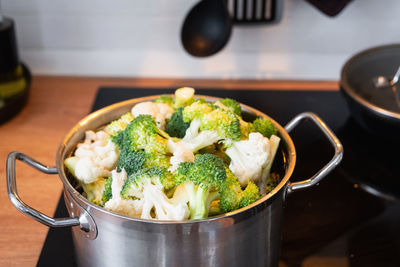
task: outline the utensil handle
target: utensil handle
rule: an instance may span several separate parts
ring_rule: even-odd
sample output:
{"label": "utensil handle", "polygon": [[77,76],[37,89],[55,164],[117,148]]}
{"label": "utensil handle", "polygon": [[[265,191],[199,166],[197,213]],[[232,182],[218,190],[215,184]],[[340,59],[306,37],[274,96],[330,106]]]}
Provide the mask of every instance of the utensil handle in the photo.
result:
{"label": "utensil handle", "polygon": [[53,167],[49,167],[44,165],[24,154],[20,152],[14,151],[9,154],[7,158],[6,170],[8,195],[12,203],[18,210],[27,215],[31,217],[37,221],[43,224],[51,227],[55,227],[80,226],[85,232],[89,231],[88,225],[81,219],[82,215],[76,217],[58,218],[52,218],[34,209],[28,205],[24,203],[18,194],[17,190],[15,168],[15,163],[17,159],[27,164],[44,173],[49,174],[58,174],[57,168]]}
{"label": "utensil handle", "polygon": [[320,170],[314,175],[310,178],[302,181],[290,183],[288,185],[288,193],[290,193],[308,188],[317,184],[329,173],[339,164],[342,159],[343,155],[343,147],[340,141],[324,122],[315,114],[310,112],[306,112],[298,115],[293,119],[285,126],[285,130],[288,132],[292,131],[295,127],[305,120],[309,120],[316,124],[328,139],[334,148],[335,149],[335,153],[332,159]]}

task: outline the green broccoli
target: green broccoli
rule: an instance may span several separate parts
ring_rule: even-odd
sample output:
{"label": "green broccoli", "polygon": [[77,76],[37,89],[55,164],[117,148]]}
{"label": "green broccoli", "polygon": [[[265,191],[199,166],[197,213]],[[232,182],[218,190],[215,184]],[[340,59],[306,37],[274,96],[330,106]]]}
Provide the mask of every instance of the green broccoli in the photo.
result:
{"label": "green broccoli", "polygon": [[240,122],[236,115],[230,111],[222,109],[216,109],[211,112],[204,114],[201,118],[201,123],[200,130],[212,130],[217,131],[218,135],[219,135],[220,139],[229,139],[233,141],[239,141],[242,136],[241,131]]}
{"label": "green broccoli", "polygon": [[149,153],[164,154],[166,153],[166,149],[167,139],[164,137],[169,135],[162,131],[157,127],[155,122],[150,115],[140,115],[135,118],[132,121],[125,129],[125,130],[117,134],[117,136],[113,139],[116,144],[120,147],[128,146],[134,151],[138,151],[143,150]]}
{"label": "green broccoli", "polygon": [[199,119],[205,114],[212,112],[215,108],[212,104],[198,99],[190,105],[185,107],[182,112],[184,122],[190,122],[195,119]]}
{"label": "green broccoli", "polygon": [[186,122],[191,122],[196,119],[200,119],[200,130],[215,131],[221,139],[229,139],[235,141],[240,140],[242,136],[241,131],[241,127],[239,118],[230,110],[220,108],[216,105],[199,100],[197,100],[189,106],[185,107],[182,113],[183,115],[183,120]]}
{"label": "green broccoli", "polygon": [[131,198],[141,198],[144,185],[148,182],[153,183],[151,184],[159,185],[167,191],[175,187],[176,183],[175,182],[175,178],[166,168],[162,168],[157,166],[155,166],[149,169],[143,169],[129,176],[122,187],[121,192],[121,196],[126,199]]}
{"label": "green broccoli", "polygon": [[252,124],[254,128],[254,132],[258,132],[262,134],[264,136],[270,139],[271,135],[277,135],[278,132],[277,129],[272,122],[272,121],[267,118],[263,118],[259,117],[260,118],[255,119]]}
{"label": "green broccoli", "polygon": [[169,137],[168,135],[157,128],[153,119],[148,115],[139,115],[126,127],[124,131],[120,132],[115,136],[114,141],[120,148],[120,153],[117,165],[117,171],[119,172],[124,168],[128,176],[132,175],[141,170],[147,170],[154,166],[158,166],[164,168],[169,168],[169,160],[166,154],[166,147],[167,139],[163,136]]}
{"label": "green broccoli", "polygon": [[105,127],[105,131],[111,135],[111,136],[115,136],[120,132],[124,130],[130,122],[134,119],[133,115],[129,112],[123,115],[118,119],[113,121]]}
{"label": "green broccoli", "polygon": [[102,201],[104,205],[108,200],[110,200],[112,197],[112,187],[111,187],[113,179],[111,178],[113,177],[109,177],[106,181],[105,183],[104,190],[102,196]]}
{"label": "green broccoli", "polygon": [[226,170],[227,177],[224,189],[220,192],[220,203],[219,201],[221,211],[223,212],[227,212],[235,210],[239,208],[242,193],[242,189],[237,179],[233,174],[227,167]]}
{"label": "green broccoli", "polygon": [[174,101],[171,95],[162,95],[153,101],[156,103],[162,103],[167,104],[172,107],[173,107],[174,103]]}
{"label": "green broccoli", "polygon": [[261,196],[260,191],[256,184],[254,184],[251,180],[243,191],[237,179],[231,171],[227,167],[226,169],[227,177],[224,189],[220,193],[220,208],[222,212],[228,212],[236,210],[236,209],[244,207],[258,200]]}
{"label": "green broccoli", "polygon": [[157,166],[167,168],[169,167],[169,158],[165,155],[160,155],[153,153],[148,153],[142,150],[136,151],[132,150],[131,147],[123,146],[121,150],[117,165],[117,171],[119,172],[124,168],[128,176],[137,172],[144,169],[148,169],[154,166]]}
{"label": "green broccoli", "polygon": [[125,170],[128,176],[140,170],[145,168],[147,164],[146,164],[150,154],[145,152],[146,151],[133,151],[130,147],[126,146],[123,146],[120,152],[120,155],[117,164],[117,170],[119,173],[123,169]]}
{"label": "green broccoli", "polygon": [[186,131],[189,127],[191,123],[183,121],[183,116],[182,112],[184,108],[180,107],[172,114],[171,119],[167,122],[165,130],[171,137],[175,137],[182,138],[185,136]]}
{"label": "green broccoli", "polygon": [[212,154],[205,154],[195,157],[194,162],[184,162],[179,165],[175,173],[176,177],[178,183],[184,183],[185,188],[189,196],[190,219],[199,219],[206,218],[208,214],[208,211],[213,200],[218,199],[219,195],[218,193],[224,186],[226,178],[225,166],[222,160],[218,157]]}
{"label": "green broccoli", "polygon": [[235,100],[228,98],[226,98],[219,101],[218,102],[222,103],[225,107],[229,108],[233,113],[239,116],[241,116],[242,109],[241,108],[240,104]]}
{"label": "green broccoli", "polygon": [[249,205],[260,199],[261,197],[260,191],[258,187],[254,182],[250,181],[249,182],[244,190],[243,190],[239,205],[239,208],[241,208]]}
{"label": "green broccoli", "polygon": [[175,91],[175,97],[174,108],[177,108],[186,106],[191,105],[194,101],[194,94],[195,90],[193,88],[187,87],[183,87],[178,89]]}

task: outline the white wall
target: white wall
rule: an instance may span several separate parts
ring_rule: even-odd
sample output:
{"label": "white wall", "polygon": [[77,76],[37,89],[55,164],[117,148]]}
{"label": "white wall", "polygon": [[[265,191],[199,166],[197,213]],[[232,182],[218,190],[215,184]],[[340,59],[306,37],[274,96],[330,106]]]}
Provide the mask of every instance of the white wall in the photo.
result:
{"label": "white wall", "polygon": [[184,51],[180,42],[180,30],[185,14],[197,2],[192,0],[19,0],[2,0],[3,14],[15,18],[21,58],[37,74],[88,75],[146,77],[219,78],[274,79],[338,79],[341,67],[347,58],[358,51],[373,46],[390,43],[400,42],[400,0],[354,0],[337,16],[333,18],[325,16],[304,0],[284,0],[284,11],[282,21],[278,24],[247,27],[235,26],[230,41],[224,50],[211,57],[201,59],[192,57]]}

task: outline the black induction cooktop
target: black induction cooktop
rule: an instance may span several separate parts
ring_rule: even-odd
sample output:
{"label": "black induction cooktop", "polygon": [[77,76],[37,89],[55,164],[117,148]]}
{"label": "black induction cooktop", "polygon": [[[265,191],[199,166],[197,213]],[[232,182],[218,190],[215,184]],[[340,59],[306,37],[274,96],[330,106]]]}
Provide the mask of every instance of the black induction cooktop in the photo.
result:
{"label": "black induction cooktop", "polygon": [[[349,114],[345,101],[338,91],[314,91],[236,90],[221,90],[217,89],[197,89],[198,94],[233,98],[262,111],[284,125],[297,114],[306,111],[316,112],[337,135],[344,145],[344,158],[339,167],[321,181],[319,185],[304,191],[293,193],[287,198],[284,216],[282,251],[280,265],[289,266],[400,266],[400,166],[399,161],[400,141],[385,137],[384,131],[378,136],[372,135],[359,127]],[[333,154],[332,146],[312,123],[305,122],[290,133],[296,146],[297,162],[292,181],[303,180],[310,177],[329,161]],[[37,266],[76,266],[74,250],[70,228],[50,229],[42,249]],[[172,93],[175,89],[117,88],[104,87],[99,89],[93,104],[93,111],[116,102],[132,98],[155,94]],[[69,216],[61,198],[54,217]]]}

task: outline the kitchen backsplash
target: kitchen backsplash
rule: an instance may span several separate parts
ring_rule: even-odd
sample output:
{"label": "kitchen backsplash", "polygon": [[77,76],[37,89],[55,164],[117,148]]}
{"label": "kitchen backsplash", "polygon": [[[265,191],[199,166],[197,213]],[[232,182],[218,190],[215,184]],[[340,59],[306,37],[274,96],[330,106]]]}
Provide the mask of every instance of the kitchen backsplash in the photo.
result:
{"label": "kitchen backsplash", "polygon": [[325,15],[303,0],[285,0],[281,23],[273,25],[235,26],[228,44],[222,51],[213,56],[205,58],[195,58],[189,55],[183,50],[180,40],[180,30],[186,13],[197,2],[192,0],[112,0],[3,0],[2,5],[3,14],[15,19],[17,30],[17,35],[21,58],[35,74],[153,77],[261,79],[296,79],[335,80],[339,79],[341,67],[350,56],[363,49],[378,45],[400,42],[400,0],[354,0],[337,16],[332,18]]}

